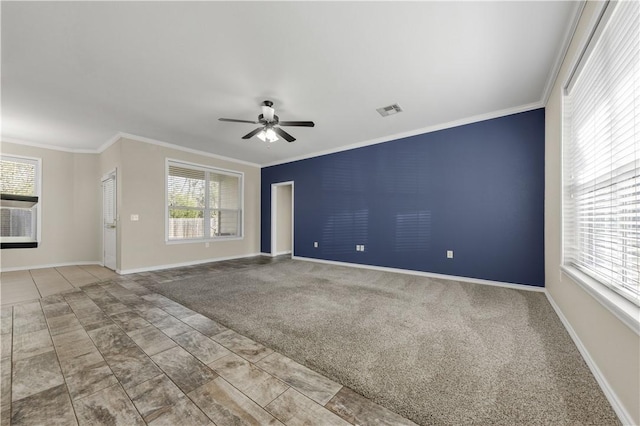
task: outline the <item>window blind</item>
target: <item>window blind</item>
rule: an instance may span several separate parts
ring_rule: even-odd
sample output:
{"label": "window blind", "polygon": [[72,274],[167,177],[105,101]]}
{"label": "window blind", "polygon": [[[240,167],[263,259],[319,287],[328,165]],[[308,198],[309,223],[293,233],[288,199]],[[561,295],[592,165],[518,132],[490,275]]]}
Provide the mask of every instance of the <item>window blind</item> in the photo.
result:
{"label": "window blind", "polygon": [[0,193],[6,194],[30,196],[37,196],[37,181],[36,177],[37,169],[37,161],[25,159],[4,156],[0,164]]}
{"label": "window blind", "polygon": [[618,2],[609,3],[583,56],[565,90],[564,103],[563,173],[564,187],[564,264],[575,267],[635,303],[640,306],[640,57],[640,2]]}
{"label": "window blind", "polygon": [[223,237],[241,237],[241,206],[242,174],[229,172],[202,166],[194,166],[176,162],[169,162],[167,181],[168,207],[168,236],[169,240],[192,239],[209,239]]}
{"label": "window blind", "polygon": [[115,177],[110,177],[103,181],[103,221],[105,225],[115,225],[116,219],[116,207],[114,202],[115,198]]}
{"label": "window blind", "polygon": [[0,239],[2,243],[2,248],[30,248],[37,247],[37,229],[39,190],[39,182],[40,164],[39,160],[26,158],[3,155],[0,159],[0,192],[2,196],[2,202],[0,206]]}

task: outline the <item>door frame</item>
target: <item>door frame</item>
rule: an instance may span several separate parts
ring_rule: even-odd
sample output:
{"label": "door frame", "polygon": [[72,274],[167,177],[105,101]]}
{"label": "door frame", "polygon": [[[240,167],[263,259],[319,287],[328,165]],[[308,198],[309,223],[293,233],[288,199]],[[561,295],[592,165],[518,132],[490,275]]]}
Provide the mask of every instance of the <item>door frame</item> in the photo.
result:
{"label": "door frame", "polygon": [[104,182],[112,176],[115,180],[114,191],[114,220],[116,225],[115,232],[115,271],[118,271],[118,237],[119,219],[118,186],[118,172],[117,167],[102,175],[101,182],[101,197],[102,201],[101,216],[101,221],[100,225],[101,229],[102,249],[102,266],[105,266],[105,245],[104,208]]}
{"label": "door frame", "polygon": [[295,222],[294,211],[295,200],[294,191],[295,185],[294,181],[286,181],[284,182],[275,183],[271,185],[271,256],[273,257],[277,256],[276,246],[277,232],[277,191],[279,187],[287,186],[291,186],[291,257],[293,257],[295,252],[294,249],[294,220]]}

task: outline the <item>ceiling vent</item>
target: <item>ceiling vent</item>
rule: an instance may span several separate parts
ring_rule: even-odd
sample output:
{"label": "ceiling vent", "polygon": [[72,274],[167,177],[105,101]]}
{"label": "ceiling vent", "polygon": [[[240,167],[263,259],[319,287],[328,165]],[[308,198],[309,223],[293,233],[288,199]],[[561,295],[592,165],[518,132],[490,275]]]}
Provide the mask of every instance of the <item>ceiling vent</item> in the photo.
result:
{"label": "ceiling vent", "polygon": [[392,115],[399,113],[403,111],[401,107],[400,107],[397,103],[392,105],[380,108],[377,109],[377,112],[383,117],[389,116]]}

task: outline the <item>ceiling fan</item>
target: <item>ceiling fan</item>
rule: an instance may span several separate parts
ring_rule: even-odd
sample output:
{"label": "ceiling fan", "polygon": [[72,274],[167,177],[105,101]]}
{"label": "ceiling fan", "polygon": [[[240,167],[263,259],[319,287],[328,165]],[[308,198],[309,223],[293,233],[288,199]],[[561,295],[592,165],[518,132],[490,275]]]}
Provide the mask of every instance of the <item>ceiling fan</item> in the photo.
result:
{"label": "ceiling fan", "polygon": [[219,121],[233,122],[242,123],[261,124],[261,126],[242,137],[242,139],[249,139],[256,135],[263,141],[268,142],[273,142],[278,141],[278,135],[289,142],[294,142],[296,139],[278,126],[315,127],[314,121],[280,121],[275,112],[272,101],[266,100],[262,102],[262,113],[258,117],[258,121],[243,120],[224,118],[219,118]]}

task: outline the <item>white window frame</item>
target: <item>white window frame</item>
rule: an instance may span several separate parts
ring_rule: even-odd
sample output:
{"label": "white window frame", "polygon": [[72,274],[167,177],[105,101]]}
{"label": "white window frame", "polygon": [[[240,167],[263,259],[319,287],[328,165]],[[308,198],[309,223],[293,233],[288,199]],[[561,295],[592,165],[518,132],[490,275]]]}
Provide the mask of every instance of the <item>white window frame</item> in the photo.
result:
{"label": "white window frame", "polygon": [[[36,165],[35,185],[36,185],[35,191],[38,198],[38,203],[34,206],[35,214],[35,218],[34,223],[36,227],[35,242],[39,245],[41,242],[42,216],[42,207],[43,203],[42,190],[42,159],[37,157],[33,157],[10,154],[0,154],[0,160],[13,160],[17,162],[22,162]],[[26,242],[26,241],[8,240],[10,241],[2,241],[3,243]],[[34,242],[30,240],[27,242]]]}
{"label": "white window frame", "polygon": [[[562,256],[560,268],[561,274],[561,282],[563,277],[569,279],[578,285],[638,335],[640,335],[640,307],[603,283],[586,274],[577,268],[565,263],[564,218],[565,206],[565,172],[563,160],[561,177],[562,193],[562,227],[561,231],[562,239],[561,252]],[[602,28],[600,24],[603,19],[608,19],[607,8],[612,2],[608,1],[599,4],[598,9],[594,14],[589,26],[590,30],[583,39],[571,64],[571,71],[563,83],[563,87],[561,107],[563,129],[562,134],[562,144],[561,151],[564,156],[564,144],[566,140],[565,123],[565,99],[567,91],[575,77],[582,70],[583,58],[587,56],[597,39],[601,35]]]}
{"label": "white window frame", "polygon": [[[244,219],[244,172],[220,168],[218,167],[200,164],[177,159],[166,158],[165,163],[165,182],[164,180],[165,194],[164,212],[165,220],[165,244],[172,244],[205,243],[240,240],[244,240],[244,230],[245,226]],[[169,239],[169,190],[168,186],[169,174],[169,167],[170,165],[219,174],[233,176],[239,178],[239,221],[240,231],[238,236],[214,236],[199,238]],[[204,217],[210,214],[211,210],[207,205],[204,209]],[[208,185],[205,186],[207,194],[208,194]],[[208,204],[208,196],[206,198]]]}

